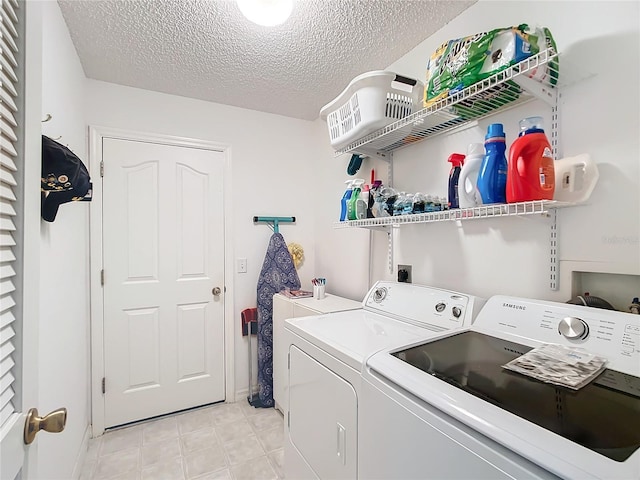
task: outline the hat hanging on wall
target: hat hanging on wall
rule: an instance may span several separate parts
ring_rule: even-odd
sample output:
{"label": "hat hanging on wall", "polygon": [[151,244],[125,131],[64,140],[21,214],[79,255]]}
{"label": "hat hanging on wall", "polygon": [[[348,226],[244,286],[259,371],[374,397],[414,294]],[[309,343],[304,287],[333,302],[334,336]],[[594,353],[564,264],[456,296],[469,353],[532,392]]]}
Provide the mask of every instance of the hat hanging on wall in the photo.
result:
{"label": "hat hanging on wall", "polygon": [[92,185],[88,171],[82,161],[66,147],[43,135],[42,140],[41,201],[41,215],[44,220],[50,222],[54,221],[60,205],[69,202],[83,200],[90,194]]}

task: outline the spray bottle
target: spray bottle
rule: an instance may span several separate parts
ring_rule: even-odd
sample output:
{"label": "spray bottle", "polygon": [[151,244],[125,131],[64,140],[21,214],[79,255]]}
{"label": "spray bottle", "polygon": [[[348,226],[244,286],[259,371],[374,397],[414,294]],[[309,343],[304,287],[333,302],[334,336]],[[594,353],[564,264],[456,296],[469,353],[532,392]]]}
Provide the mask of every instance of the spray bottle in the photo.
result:
{"label": "spray bottle", "polygon": [[365,184],[362,191],[359,196],[356,202],[356,215],[357,219],[363,219],[368,218],[368,209],[370,193],[370,186],[367,184]]}
{"label": "spray bottle", "polygon": [[347,220],[357,220],[357,200],[359,199],[361,188],[364,183],[364,179],[354,179],[352,182],[352,186],[353,190],[351,196],[347,201]]}
{"label": "spray bottle", "polygon": [[460,172],[465,159],[465,155],[456,153],[449,155],[448,161],[452,164],[449,175],[448,190],[448,205],[450,209],[454,209],[459,208],[459,201],[458,184]]}
{"label": "spray bottle", "polygon": [[348,208],[347,204],[351,197],[353,192],[353,184],[354,180],[348,180],[344,182],[347,184],[347,189],[343,195],[341,202],[341,207],[340,220],[341,222],[347,220],[347,214]]}

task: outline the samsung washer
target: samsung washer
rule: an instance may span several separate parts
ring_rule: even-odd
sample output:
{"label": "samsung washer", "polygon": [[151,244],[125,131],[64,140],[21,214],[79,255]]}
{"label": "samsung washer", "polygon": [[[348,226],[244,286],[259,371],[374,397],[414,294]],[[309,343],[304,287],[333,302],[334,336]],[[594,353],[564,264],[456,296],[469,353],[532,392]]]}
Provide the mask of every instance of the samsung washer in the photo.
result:
{"label": "samsung washer", "polygon": [[[640,316],[601,309],[511,297],[496,296],[489,299],[471,327],[438,335],[424,342],[410,342],[406,345],[377,353],[370,357],[364,370],[359,421],[359,469],[362,478],[373,479],[442,478],[473,479],[526,478],[610,479],[640,479]],[[607,369],[587,385],[577,390],[553,385],[503,368],[506,363],[543,344],[579,347],[608,360]]]}

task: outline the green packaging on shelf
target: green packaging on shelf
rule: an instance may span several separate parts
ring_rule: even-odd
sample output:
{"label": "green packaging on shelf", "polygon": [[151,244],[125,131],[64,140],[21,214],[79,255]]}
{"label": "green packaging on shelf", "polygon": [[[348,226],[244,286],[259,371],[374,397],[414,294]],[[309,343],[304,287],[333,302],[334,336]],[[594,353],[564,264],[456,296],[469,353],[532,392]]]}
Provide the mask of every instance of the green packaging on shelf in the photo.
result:
{"label": "green packaging on shelf", "polygon": [[[501,28],[445,42],[435,52],[428,61],[424,101],[424,106],[428,107],[436,102],[530,57],[549,47],[555,48],[555,43],[548,28],[536,28],[532,31],[526,23],[521,25],[507,28]],[[506,87],[502,86],[494,92],[491,88],[488,93],[493,96],[489,99],[496,101],[494,109],[517,98],[520,88],[509,82]],[[558,71],[557,58],[548,65],[543,65],[530,72],[531,77],[541,80],[550,75],[549,83],[556,84]],[[477,108],[473,105],[463,104],[456,112],[462,115],[471,117]],[[492,102],[485,101],[481,102],[483,110],[491,109]]]}

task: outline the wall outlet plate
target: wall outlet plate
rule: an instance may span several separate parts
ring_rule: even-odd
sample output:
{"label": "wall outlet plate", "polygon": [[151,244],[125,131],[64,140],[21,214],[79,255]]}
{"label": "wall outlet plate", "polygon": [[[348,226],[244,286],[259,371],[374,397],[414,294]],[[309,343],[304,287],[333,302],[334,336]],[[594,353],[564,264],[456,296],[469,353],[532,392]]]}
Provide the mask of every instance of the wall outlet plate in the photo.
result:
{"label": "wall outlet plate", "polygon": [[398,265],[397,274],[397,276],[398,282],[407,283],[412,283],[412,266],[410,265]]}

